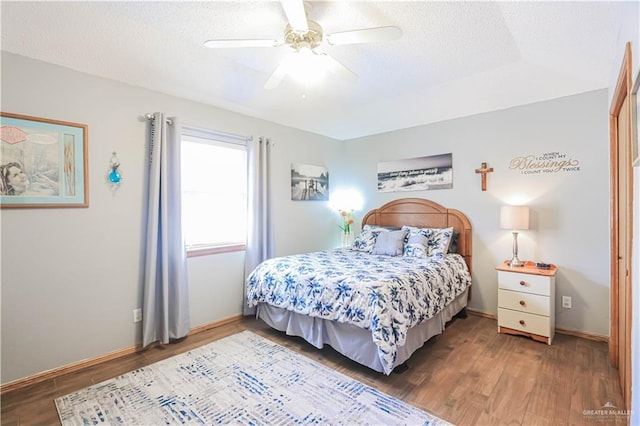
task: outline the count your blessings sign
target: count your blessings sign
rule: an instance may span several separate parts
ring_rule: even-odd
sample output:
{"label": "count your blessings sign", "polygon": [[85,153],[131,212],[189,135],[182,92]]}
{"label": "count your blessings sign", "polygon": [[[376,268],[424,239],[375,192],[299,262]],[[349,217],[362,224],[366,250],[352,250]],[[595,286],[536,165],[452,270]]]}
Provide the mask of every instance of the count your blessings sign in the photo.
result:
{"label": "count your blessings sign", "polygon": [[515,157],[509,161],[509,169],[517,171],[524,175],[547,174],[563,172],[576,172],[580,171],[580,161],[571,157],[566,153],[554,152],[546,152],[548,153],[537,154]]}

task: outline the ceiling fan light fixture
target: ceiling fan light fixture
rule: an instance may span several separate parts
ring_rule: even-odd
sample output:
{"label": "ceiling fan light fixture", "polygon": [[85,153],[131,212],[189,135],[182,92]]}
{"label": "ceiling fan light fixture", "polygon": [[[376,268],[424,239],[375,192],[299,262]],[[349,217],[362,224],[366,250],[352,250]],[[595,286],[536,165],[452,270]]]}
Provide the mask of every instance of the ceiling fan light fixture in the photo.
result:
{"label": "ceiling fan light fixture", "polygon": [[307,85],[315,85],[320,83],[324,78],[326,69],[324,63],[321,58],[312,51],[310,47],[306,46],[301,46],[298,51],[289,58],[287,69],[287,74],[300,84]]}
{"label": "ceiling fan light fixture", "polygon": [[285,29],[284,39],[284,43],[294,50],[297,51],[301,47],[308,45],[312,50],[317,47],[322,43],[323,37],[323,32],[321,26],[317,23],[313,21],[308,21],[308,30],[303,33],[296,31],[291,25],[287,25]]}
{"label": "ceiling fan light fixture", "polygon": [[356,80],[357,76],[353,71],[321,49],[321,45],[337,45],[382,42],[396,40],[402,36],[402,30],[394,26],[386,26],[344,31],[325,35],[321,26],[316,22],[307,18],[312,6],[303,0],[280,0],[288,22],[285,28],[283,40],[242,39],[238,40],[213,39],[205,42],[205,46],[212,48],[269,47],[277,47],[284,44],[291,49],[292,53],[283,59],[264,84],[264,88],[268,90],[278,87],[285,76],[289,76],[301,84],[306,85],[316,84],[323,80],[326,74],[331,73],[348,80]]}

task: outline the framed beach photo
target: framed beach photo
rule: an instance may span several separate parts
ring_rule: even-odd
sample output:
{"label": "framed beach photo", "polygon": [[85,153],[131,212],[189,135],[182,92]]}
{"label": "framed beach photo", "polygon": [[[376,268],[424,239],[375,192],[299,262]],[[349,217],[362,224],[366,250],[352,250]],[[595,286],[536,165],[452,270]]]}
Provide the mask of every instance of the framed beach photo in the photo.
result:
{"label": "framed beach photo", "polygon": [[0,207],[7,208],[88,207],[88,129],[88,125],[15,114],[0,112]]}
{"label": "framed beach photo", "polygon": [[452,153],[434,155],[393,161],[379,162],[377,167],[378,171],[378,188],[379,192],[395,192],[424,190],[447,189],[453,188],[453,166]]}

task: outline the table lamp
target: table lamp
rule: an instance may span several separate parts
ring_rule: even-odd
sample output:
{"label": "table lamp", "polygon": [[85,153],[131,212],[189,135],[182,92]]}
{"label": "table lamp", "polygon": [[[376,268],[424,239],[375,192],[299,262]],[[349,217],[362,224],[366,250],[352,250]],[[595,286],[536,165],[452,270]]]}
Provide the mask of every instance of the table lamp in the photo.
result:
{"label": "table lamp", "polygon": [[500,212],[500,225],[501,229],[511,229],[513,237],[513,253],[512,258],[509,262],[509,265],[513,267],[520,267],[525,265],[518,257],[518,245],[517,240],[518,234],[517,230],[524,230],[529,229],[529,208],[526,206],[502,206]]}

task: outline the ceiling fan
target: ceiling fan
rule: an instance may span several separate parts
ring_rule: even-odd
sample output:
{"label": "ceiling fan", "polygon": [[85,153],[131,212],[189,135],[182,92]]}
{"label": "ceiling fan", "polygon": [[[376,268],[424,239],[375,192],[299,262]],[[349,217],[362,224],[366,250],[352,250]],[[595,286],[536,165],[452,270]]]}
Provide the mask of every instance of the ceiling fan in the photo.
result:
{"label": "ceiling fan", "polygon": [[204,46],[211,48],[272,47],[287,46],[294,52],[283,60],[265,83],[265,89],[272,89],[278,86],[286,75],[302,77],[307,81],[312,80],[319,80],[326,71],[352,79],[357,77],[354,73],[333,57],[322,51],[323,43],[331,46],[389,41],[397,39],[402,35],[402,30],[394,26],[386,26],[346,31],[329,34],[324,34],[322,27],[316,22],[307,18],[307,12],[311,7],[309,3],[302,0],[280,0],[289,24],[285,26],[284,39],[217,39],[205,41]]}

